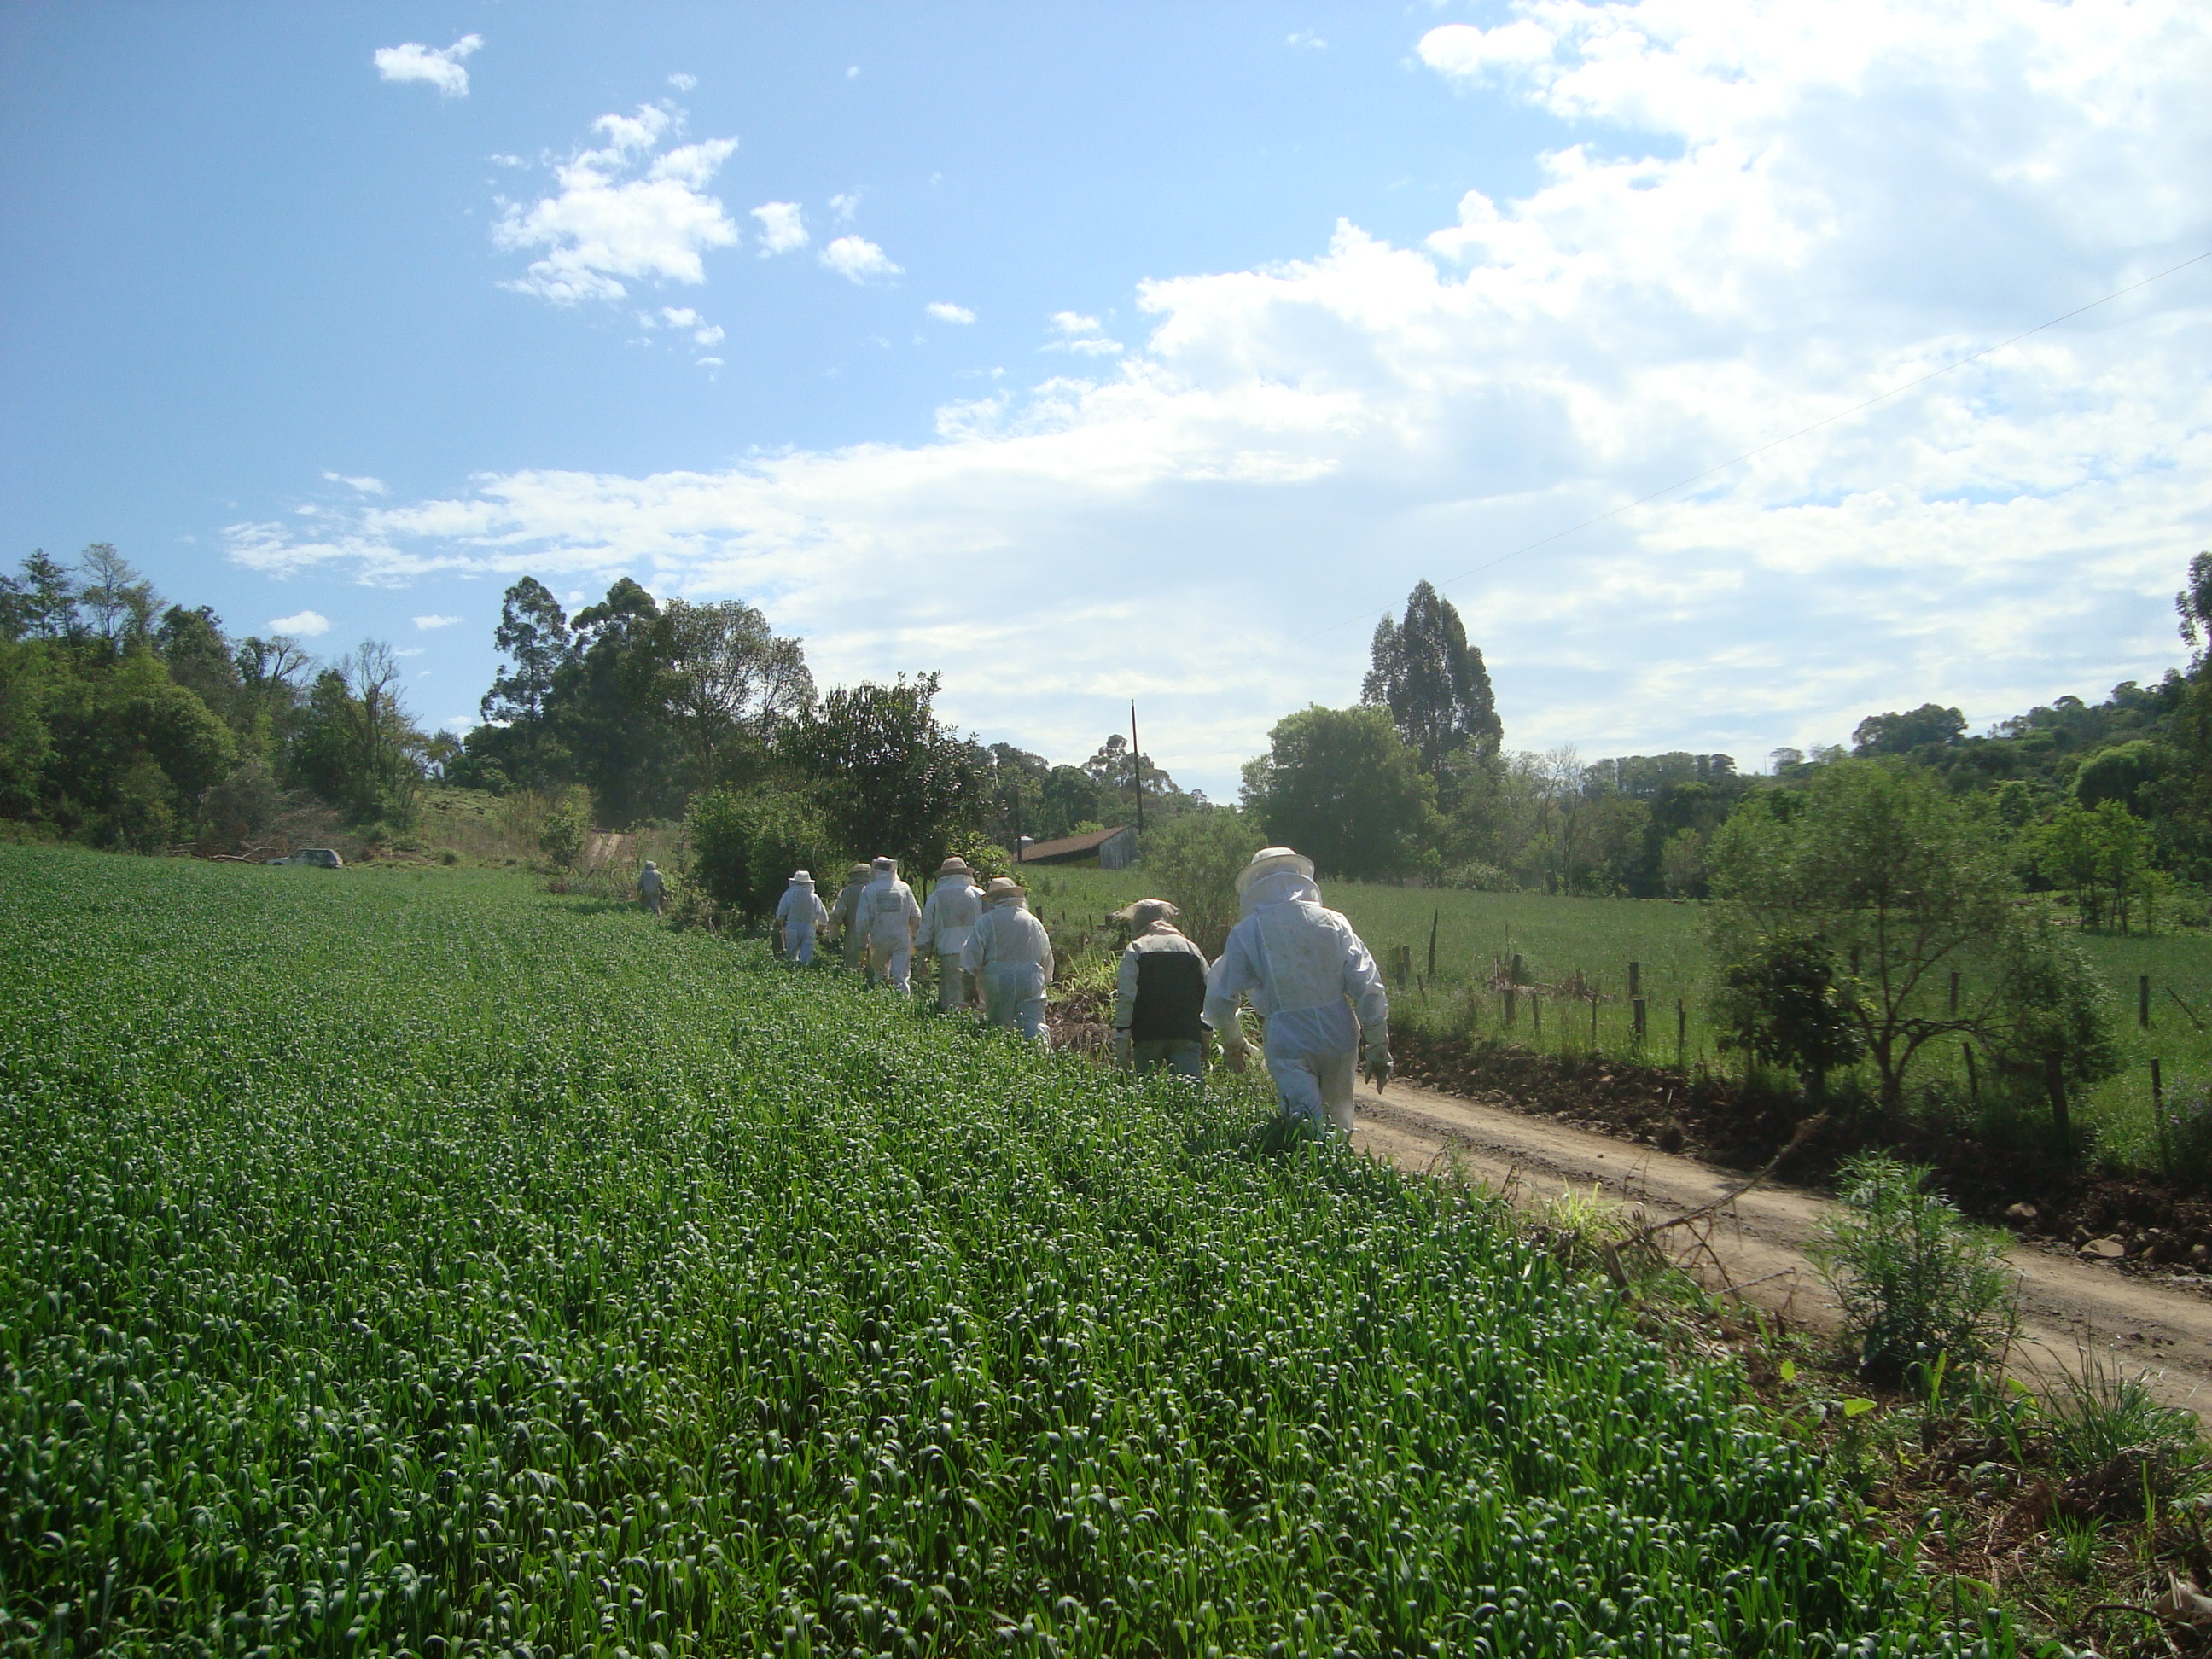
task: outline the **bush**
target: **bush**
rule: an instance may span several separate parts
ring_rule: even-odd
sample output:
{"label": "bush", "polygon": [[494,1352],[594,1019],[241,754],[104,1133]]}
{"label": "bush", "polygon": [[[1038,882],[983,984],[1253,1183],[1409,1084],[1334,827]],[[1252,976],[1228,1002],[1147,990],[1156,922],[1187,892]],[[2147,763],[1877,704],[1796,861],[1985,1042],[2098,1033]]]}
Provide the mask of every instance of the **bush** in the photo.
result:
{"label": "bush", "polygon": [[786,790],[768,789],[742,793],[719,789],[694,798],[687,823],[686,874],[720,909],[748,921],[771,915],[794,869],[805,867],[832,888],[841,864],[819,805],[806,794]]}
{"label": "bush", "polygon": [[1858,1345],[1860,1370],[1876,1380],[1895,1381],[1915,1372],[1928,1374],[1945,1357],[1953,1370],[1977,1370],[2000,1358],[2011,1337],[2014,1323],[2014,1280],[2004,1262],[2005,1235],[1970,1224],[1944,1197],[1925,1189],[1928,1169],[1871,1152],[1848,1160],[1838,1171],[1840,1211],[1826,1222],[1814,1255],[1841,1305],[1847,1330]]}
{"label": "bush", "polygon": [[1817,1091],[1827,1072],[1855,1064],[1866,1048],[1849,1003],[1838,985],[1832,953],[1819,938],[1802,933],[1759,937],[1743,955],[1723,966],[1713,1010],[1722,1048],[1739,1050],[1789,1066],[1810,1090]]}
{"label": "bush", "polygon": [[538,836],[538,849],[557,867],[565,870],[572,866],[584,845],[586,831],[581,817],[572,810],[565,807],[548,815]]}
{"label": "bush", "polygon": [[1240,914],[1235,878],[1266,841],[1257,821],[1231,807],[1184,815],[1150,836],[1143,849],[1144,869],[1152,878],[1156,894],[1174,902],[1182,913],[1178,927],[1211,957],[1218,955]]}

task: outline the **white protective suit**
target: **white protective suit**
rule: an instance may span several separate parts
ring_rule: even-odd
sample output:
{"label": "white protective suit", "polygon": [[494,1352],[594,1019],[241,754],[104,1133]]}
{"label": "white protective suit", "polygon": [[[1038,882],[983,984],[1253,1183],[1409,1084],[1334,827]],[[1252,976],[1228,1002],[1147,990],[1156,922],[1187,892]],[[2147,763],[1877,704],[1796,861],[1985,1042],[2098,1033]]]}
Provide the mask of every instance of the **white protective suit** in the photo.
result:
{"label": "white protective suit", "polygon": [[945,1012],[963,1005],[960,955],[982,911],[982,893],[967,876],[955,872],[938,879],[923,909],[915,948],[937,958],[939,1007]]}
{"label": "white protective suit", "polygon": [[830,913],[817,893],[813,880],[802,873],[793,877],[775,913],[787,959],[801,966],[812,963],[818,930],[827,924]]}
{"label": "white protective suit", "polygon": [[911,950],[921,913],[910,887],[898,878],[895,869],[878,870],[858,901],[857,908],[869,951],[868,975],[872,983],[878,976],[901,993],[910,991]]}
{"label": "white protective suit", "polygon": [[1043,925],[1028,910],[1025,896],[1012,894],[996,898],[974,925],[961,954],[961,967],[978,976],[984,992],[987,1017],[992,1024],[1016,1029],[1031,1041],[1044,1042],[1047,992],[1054,970],[1050,939]]}
{"label": "white protective suit", "polygon": [[1264,1054],[1285,1112],[1351,1132],[1353,1126],[1353,1082],[1362,1045],[1387,1065],[1389,1003],[1385,983],[1368,951],[1343,915],[1323,907],[1314,879],[1299,870],[1284,868],[1257,877],[1240,896],[1243,915],[1209,975],[1205,1018],[1231,1054],[1246,1048],[1236,1019],[1237,1000],[1246,994],[1266,1022]]}

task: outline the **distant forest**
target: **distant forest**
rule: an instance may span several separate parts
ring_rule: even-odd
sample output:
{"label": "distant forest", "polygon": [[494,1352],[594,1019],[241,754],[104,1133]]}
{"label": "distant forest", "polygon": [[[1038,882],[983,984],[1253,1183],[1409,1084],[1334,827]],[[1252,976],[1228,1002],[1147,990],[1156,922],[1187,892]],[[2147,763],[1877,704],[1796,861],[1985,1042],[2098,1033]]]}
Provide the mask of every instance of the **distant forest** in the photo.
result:
{"label": "distant forest", "polygon": [[1243,813],[1254,832],[1303,847],[1335,875],[1598,895],[1702,896],[1713,832],[1753,793],[1798,787],[1840,759],[1873,759],[1933,775],[2003,836],[2027,885],[2073,891],[2092,925],[2122,925],[2160,902],[2202,909],[2212,875],[2212,554],[2192,559],[2176,604],[2188,661],[2151,686],[2123,683],[2096,705],[2068,696],[1972,734],[1960,710],[1929,703],[1863,719],[1848,749],[1776,750],[1756,776],[1724,754],[1667,753],[1586,760],[1570,746],[1540,753],[1509,749],[1486,664],[1455,608],[1425,581],[1376,631],[1358,703],[1287,714],[1247,769],[1237,807],[1185,790],[1116,732],[1075,763],[963,737],[936,717],[933,673],[818,692],[801,646],[743,602],[660,601],[627,578],[573,617],[533,578],[507,590],[494,640],[506,661],[465,736],[424,732],[404,708],[399,660],[378,641],[319,663],[290,638],[231,635],[210,609],[166,603],[112,546],[100,544],[68,567],[36,552],[0,582],[0,815],[17,835],[143,851],[224,848],[343,828],[367,842],[405,832],[427,785],[565,798],[603,827],[679,819],[706,797],[778,816],[800,840],[854,856],[889,848],[916,858],[957,846],[1048,838],[1131,822],[1141,805],[1148,827],[1196,814]]}

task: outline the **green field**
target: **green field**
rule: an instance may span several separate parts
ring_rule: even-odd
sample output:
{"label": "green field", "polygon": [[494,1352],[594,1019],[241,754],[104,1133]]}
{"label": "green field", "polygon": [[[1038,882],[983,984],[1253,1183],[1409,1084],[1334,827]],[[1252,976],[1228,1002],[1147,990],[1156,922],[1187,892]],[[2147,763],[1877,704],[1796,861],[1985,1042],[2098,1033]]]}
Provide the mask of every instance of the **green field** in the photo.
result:
{"label": "green field", "polygon": [[239,1653],[1878,1654],[2010,1650],[2008,1638],[1953,1635],[1829,1493],[1814,1458],[1742,1402],[1730,1368],[1669,1359],[1599,1285],[1577,1282],[1488,1209],[1342,1152],[1261,1150],[1261,1097],[1139,1087],[820,972],[780,970],[757,944],[672,932],[625,907],[547,896],[497,873],[270,870],[8,848],[0,1126],[0,1652]]}
{"label": "green field", "polygon": [[[1681,1004],[1680,1054],[1690,1065],[1737,1066],[1720,1051],[1705,1014],[1706,954],[1700,935],[1701,907],[1687,902],[1565,897],[1327,882],[1324,899],[1345,913],[1382,961],[1394,945],[1409,945],[1420,983],[1393,1000],[1417,1027],[1460,1026],[1471,1012],[1475,1032],[1547,1052],[1583,1054],[1595,1050],[1624,1057],[1637,1053],[1627,989],[1628,963],[1637,962],[1648,1012],[1644,1056],[1668,1065],[1677,1059],[1677,1003]],[[2196,1026],[2197,1018],[2212,1024],[2212,935],[2195,933],[2154,937],[2084,934],[2081,941],[2112,986],[2129,1067],[2097,1091],[2079,1116],[2092,1127],[2100,1152],[2119,1162],[2152,1168],[2157,1161],[2150,1110],[2149,1060],[2160,1060],[2169,1089],[2212,1086],[2212,1034]],[[1047,909],[1092,914],[1125,902],[1146,890],[1144,872],[1073,870],[1031,878]],[[1539,1010],[1522,999],[1509,1027],[1500,998],[1486,993],[1467,999],[1469,986],[1488,984],[1493,963],[1517,952],[1530,979],[1556,986],[1580,973],[1600,994],[1598,1001],[1547,1000]],[[1966,1083],[1963,1057],[1955,1043],[1924,1061],[1917,1076]],[[2137,1025],[2139,977],[2152,978],[2152,1025]],[[1432,917],[1437,924],[1437,975],[1430,981],[1425,964]]]}

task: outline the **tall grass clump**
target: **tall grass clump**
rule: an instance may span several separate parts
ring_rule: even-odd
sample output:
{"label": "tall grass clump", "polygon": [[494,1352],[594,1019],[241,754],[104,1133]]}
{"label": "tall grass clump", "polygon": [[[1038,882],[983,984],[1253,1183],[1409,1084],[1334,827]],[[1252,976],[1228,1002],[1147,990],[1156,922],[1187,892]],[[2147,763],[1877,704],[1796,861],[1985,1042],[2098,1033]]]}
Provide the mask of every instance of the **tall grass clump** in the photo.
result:
{"label": "tall grass clump", "polygon": [[1814,1257],[1837,1296],[1863,1374],[1884,1381],[1933,1376],[1940,1365],[1961,1371],[1979,1370],[1998,1360],[2009,1343],[2014,1323],[2015,1285],[2004,1261],[2005,1235],[1972,1224],[1947,1199],[1926,1188],[1929,1170],[1881,1153],[1866,1153],[1845,1161],[1837,1174],[1839,1209],[1826,1220]]}

